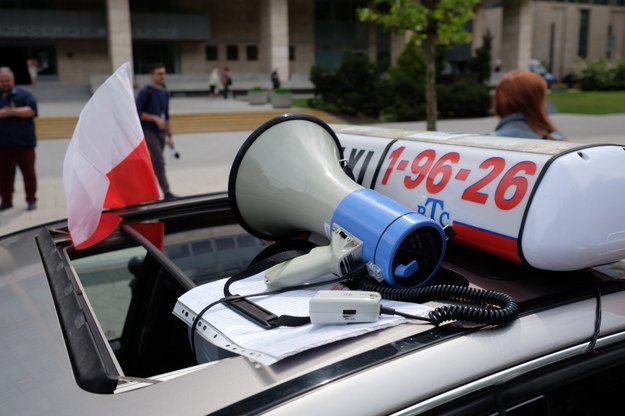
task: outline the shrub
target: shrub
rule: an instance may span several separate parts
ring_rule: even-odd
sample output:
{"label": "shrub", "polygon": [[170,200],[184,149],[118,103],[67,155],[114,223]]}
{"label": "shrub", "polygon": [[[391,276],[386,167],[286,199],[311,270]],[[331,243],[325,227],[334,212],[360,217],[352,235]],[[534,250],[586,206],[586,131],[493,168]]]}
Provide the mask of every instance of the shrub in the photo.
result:
{"label": "shrub", "polygon": [[[487,86],[472,80],[462,80],[452,84],[437,84],[438,108],[438,117],[442,119],[447,118],[467,118],[487,116],[491,108],[491,96]],[[426,112],[424,86],[422,80],[409,79],[396,79],[390,90],[393,96],[392,103],[385,107],[380,116],[382,122],[425,120]]]}
{"label": "shrub", "polygon": [[349,51],[344,51],[341,65],[336,71],[326,70],[316,65],[312,66],[310,77],[315,87],[315,93],[320,100],[309,100],[310,105],[318,107],[330,107],[347,114],[363,116],[377,116],[380,108],[379,101],[375,98],[380,94],[381,86],[380,76],[376,66],[370,63],[366,56]]}
{"label": "shrub", "polygon": [[621,59],[616,61],[614,67],[614,75],[615,85],[616,89],[621,90],[625,90],[625,59]]}
{"label": "shrub", "polygon": [[452,84],[437,86],[438,102],[438,113],[440,118],[466,118],[487,116],[490,111],[492,102],[489,88],[482,83],[470,80],[462,80]]}
{"label": "shrub", "polygon": [[611,61],[604,58],[594,60],[580,60],[575,65],[574,72],[579,88],[586,91],[597,90],[601,91],[625,89],[625,60]]}
{"label": "shrub", "polygon": [[[381,121],[409,121],[425,119],[426,115],[424,73],[425,69],[425,58],[420,46],[415,42],[409,42],[399,57],[396,65],[390,70],[390,78],[387,85],[384,108],[380,115]],[[491,107],[491,97],[487,86],[473,79],[482,79],[490,73],[490,47],[487,45],[477,61],[474,70],[482,72],[476,76],[458,80],[450,79],[450,85],[442,82],[444,77],[440,74],[446,54],[445,49],[440,49],[437,54],[437,67],[439,71],[437,78],[437,101],[439,118],[468,118],[488,115]],[[490,38],[485,38],[485,43],[488,44]]]}
{"label": "shrub", "polygon": [[468,63],[468,68],[477,78],[478,82],[485,83],[489,81],[491,76],[492,56],[492,42],[494,38],[489,29],[482,37],[483,41],[483,45],[475,50],[475,55]]}
{"label": "shrub", "polygon": [[[426,112],[424,80],[425,66],[425,57],[418,42],[411,41],[406,46],[397,61],[387,74],[382,74],[378,67],[370,62],[366,56],[348,51],[344,52],[341,66],[335,71],[326,70],[318,66],[312,66],[310,77],[315,87],[315,98],[308,101],[309,106],[331,111],[337,111],[360,117],[374,117],[384,122],[424,120]],[[491,105],[491,99],[488,87],[473,80],[463,80],[450,85],[437,85],[439,113],[441,117],[472,117],[488,115]],[[446,51],[440,49],[436,60],[441,62],[437,67],[440,72]],[[439,72],[439,81],[442,79]]]}
{"label": "shrub", "polygon": [[386,84],[385,94],[382,98],[385,104],[381,112],[380,117],[381,121],[387,122],[396,121],[409,121],[420,120],[424,118],[426,113],[424,82],[422,77],[416,77],[400,70],[392,71],[391,77]]}

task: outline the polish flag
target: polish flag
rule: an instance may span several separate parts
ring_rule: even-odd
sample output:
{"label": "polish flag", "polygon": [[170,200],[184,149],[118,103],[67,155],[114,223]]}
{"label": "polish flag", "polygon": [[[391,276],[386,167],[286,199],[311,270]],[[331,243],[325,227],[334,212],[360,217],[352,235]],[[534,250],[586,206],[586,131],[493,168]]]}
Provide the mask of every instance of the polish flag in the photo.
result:
{"label": "polish flag", "polygon": [[68,228],[73,243],[76,249],[84,249],[101,241],[110,235],[119,225],[121,218],[113,213],[102,212],[108,209],[119,208],[159,199],[159,193],[153,169],[136,108],[133,90],[132,75],[129,63],[125,63],[99,87],[82,110],[64,159],[63,172],[64,189],[68,212]]}

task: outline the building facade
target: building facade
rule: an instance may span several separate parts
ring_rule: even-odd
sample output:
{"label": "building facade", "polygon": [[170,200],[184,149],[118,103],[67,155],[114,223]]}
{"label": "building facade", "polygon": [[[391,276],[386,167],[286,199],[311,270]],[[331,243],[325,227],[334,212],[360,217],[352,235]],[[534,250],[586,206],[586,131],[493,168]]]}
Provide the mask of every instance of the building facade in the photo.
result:
{"label": "building facade", "polygon": [[531,59],[538,59],[553,73],[560,79],[573,71],[576,62],[580,59],[593,59],[606,58],[610,60],[625,58],[625,0],[501,0],[499,1],[482,1],[474,22],[473,48],[481,45],[483,36],[488,30],[493,36],[492,58],[501,63],[501,73],[516,68],[527,68]]}
{"label": "building facade", "polygon": [[[283,78],[302,77],[307,78],[313,62],[335,68],[339,63],[342,49],[347,48],[369,54],[372,59],[391,58],[391,36],[368,23],[359,22],[355,16],[355,10],[366,5],[366,1],[350,0],[233,0],[225,1],[203,0],[0,0],[0,64],[13,67],[21,83],[29,83],[25,61],[33,56],[39,63],[39,81],[66,84],[85,84],[94,76],[110,73],[125,61],[133,62],[135,73],[146,73],[149,62],[160,61],[165,63],[170,73],[191,74],[207,74],[215,67],[229,67],[234,74],[262,74],[266,77],[276,67]],[[403,44],[400,38],[393,53],[399,53]]]}
{"label": "building facade", "polygon": [[[329,68],[337,68],[344,47],[367,54],[372,61],[394,60],[401,51],[407,37],[391,35],[372,24],[357,21],[356,10],[370,3],[365,0],[0,0],[0,65],[12,66],[20,84],[31,83],[26,62],[33,58],[37,61],[38,82],[65,85],[87,85],[94,78],[109,74],[125,61],[132,62],[136,74],[146,73],[149,62],[163,61],[171,74],[208,74],[215,67],[229,67],[235,76],[266,78],[275,67],[283,79],[308,79],[311,66],[316,64]],[[530,58],[540,59],[559,77],[571,71],[578,57],[596,58],[605,56],[612,59],[625,57],[625,0],[548,1],[544,0],[485,0],[481,1],[473,25],[473,49],[479,46],[487,30],[494,35],[493,58],[501,60],[503,70],[524,67]]]}

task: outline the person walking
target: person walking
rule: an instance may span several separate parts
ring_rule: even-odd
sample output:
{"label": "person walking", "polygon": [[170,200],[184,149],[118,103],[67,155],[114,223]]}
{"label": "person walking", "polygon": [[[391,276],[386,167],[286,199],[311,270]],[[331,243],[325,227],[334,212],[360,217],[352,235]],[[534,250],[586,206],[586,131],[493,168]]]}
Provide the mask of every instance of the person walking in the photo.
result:
{"label": "person walking", "polygon": [[219,90],[221,90],[220,79],[220,77],[218,68],[214,68],[211,73],[209,77],[209,96],[212,97],[216,95]]}
{"label": "person walking", "polygon": [[169,95],[165,87],[166,75],[166,70],[164,65],[160,63],[154,63],[149,66],[150,83],[139,90],[136,99],[136,103],[139,116],[154,170],[157,179],[165,200],[171,200],[177,198],[170,190],[165,169],[164,150],[165,146],[174,147],[174,142],[170,126],[169,103]]}
{"label": "person walking", "polygon": [[494,136],[517,137],[522,138],[556,140],[565,140],[564,136],[558,132],[548,115],[546,98],[547,84],[543,77],[528,70],[514,70],[504,76],[497,87],[493,99],[493,111],[500,119],[493,133]]}
{"label": "person walking", "polygon": [[277,67],[272,71],[271,75],[271,79],[273,87],[274,90],[279,88],[281,85],[281,84]]}
{"label": "person walking", "polygon": [[31,211],[37,208],[36,201],[37,179],[35,167],[35,158],[36,136],[34,119],[37,115],[37,103],[33,95],[25,90],[15,87],[15,77],[10,67],[0,67],[0,199],[0,210],[5,210],[13,207],[13,198],[16,167],[20,169],[23,177],[26,196],[27,209]]}
{"label": "person walking", "polygon": [[39,62],[38,61],[35,57],[32,57],[27,59],[27,68],[30,76],[31,84],[35,86],[37,79]]}
{"label": "person walking", "polygon": [[222,72],[221,77],[222,91],[224,99],[227,99],[230,87],[232,84],[232,80],[229,68],[227,67],[226,66]]}

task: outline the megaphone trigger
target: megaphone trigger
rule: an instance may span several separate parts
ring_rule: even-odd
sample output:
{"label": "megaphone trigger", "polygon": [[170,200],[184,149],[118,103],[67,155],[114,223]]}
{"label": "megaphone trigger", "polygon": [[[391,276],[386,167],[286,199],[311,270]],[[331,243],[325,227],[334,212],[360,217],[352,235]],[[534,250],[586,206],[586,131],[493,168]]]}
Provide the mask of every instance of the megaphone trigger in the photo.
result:
{"label": "megaphone trigger", "polygon": [[270,268],[265,271],[265,282],[271,290],[308,283],[330,274],[341,276],[353,271],[356,263],[361,257],[363,243],[335,225],[332,231],[330,245],[314,248],[307,254],[281,263]]}

